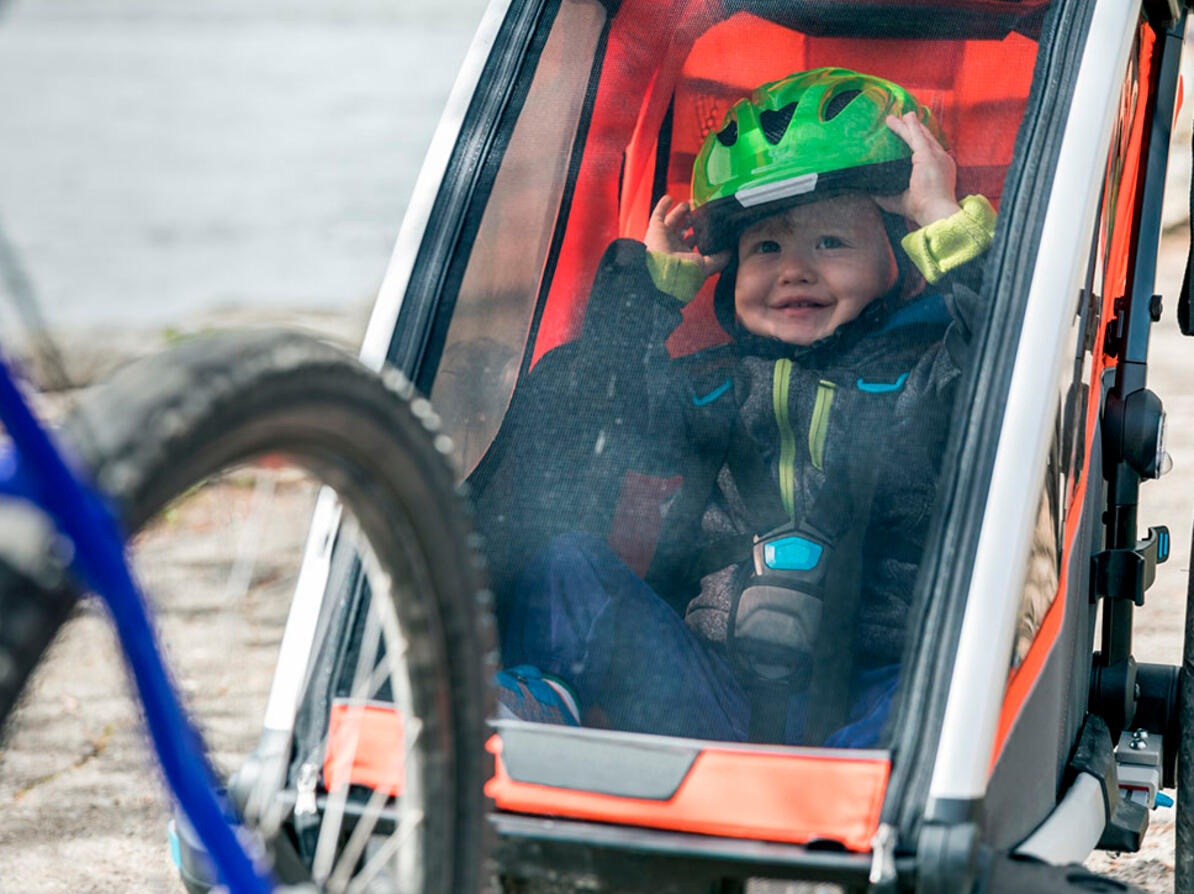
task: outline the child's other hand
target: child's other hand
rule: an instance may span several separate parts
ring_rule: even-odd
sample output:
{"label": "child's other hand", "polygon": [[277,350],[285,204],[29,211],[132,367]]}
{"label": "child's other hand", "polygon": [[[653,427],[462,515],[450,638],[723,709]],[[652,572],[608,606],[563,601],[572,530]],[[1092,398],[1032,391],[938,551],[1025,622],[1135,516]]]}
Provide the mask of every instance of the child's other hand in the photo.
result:
{"label": "child's other hand", "polygon": [[723,270],[730,260],[731,252],[727,251],[712,255],[704,255],[696,250],[695,236],[692,232],[692,211],[688,202],[673,203],[673,199],[665,194],[657,203],[651,214],[644,241],[648,250],[670,255],[685,261],[690,261],[699,264],[706,278]]}
{"label": "child's other hand", "polygon": [[876,201],[884,210],[905,216],[921,227],[951,216],[961,209],[956,199],[956,163],[914,111],[899,117],[888,115],[886,121],[888,127],[906,143],[912,151],[912,170],[908,190],[899,196],[874,196]]}

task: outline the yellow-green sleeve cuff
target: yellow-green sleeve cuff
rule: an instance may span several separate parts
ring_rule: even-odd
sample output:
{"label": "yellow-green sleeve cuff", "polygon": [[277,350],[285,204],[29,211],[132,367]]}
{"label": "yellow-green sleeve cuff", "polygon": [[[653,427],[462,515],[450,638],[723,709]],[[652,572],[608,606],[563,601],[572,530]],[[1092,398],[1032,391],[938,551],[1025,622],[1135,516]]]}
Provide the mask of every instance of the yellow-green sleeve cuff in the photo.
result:
{"label": "yellow-green sleeve cuff", "polygon": [[961,210],[949,217],[935,222],[910,233],[902,239],[901,246],[929,283],[935,283],[951,271],[980,256],[990,247],[994,235],[996,212],[986,198],[980,195],[971,195],[961,200]]}
{"label": "yellow-green sleeve cuff", "polygon": [[647,268],[656,287],[661,291],[686,304],[694,297],[704,283],[705,277],[701,266],[693,261],[685,260],[669,254],[648,250],[646,254]]}

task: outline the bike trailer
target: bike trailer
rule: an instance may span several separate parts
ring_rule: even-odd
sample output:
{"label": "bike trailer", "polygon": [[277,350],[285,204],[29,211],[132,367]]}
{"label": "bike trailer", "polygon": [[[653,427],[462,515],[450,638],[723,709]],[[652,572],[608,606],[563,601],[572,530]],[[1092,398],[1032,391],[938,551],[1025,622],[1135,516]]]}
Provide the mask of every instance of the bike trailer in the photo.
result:
{"label": "bike trailer", "polygon": [[[1149,329],[1162,310],[1154,291],[1161,202],[1186,12],[1177,0],[646,0],[493,0],[430,149],[365,340],[363,357],[405,371],[442,417],[482,532],[503,636],[527,591],[527,569],[561,536],[611,553],[657,594],[664,611],[693,623],[695,588],[676,568],[702,530],[700,464],[660,457],[646,405],[661,398],[629,386],[647,360],[617,351],[653,338],[693,385],[684,409],[693,445],[722,423],[734,380],[712,277],[674,323],[658,334],[632,289],[600,307],[589,299],[611,242],[632,253],[659,198],[688,199],[701,142],[728,129],[727,111],[760,84],[830,66],[898,82],[929,109],[957,166],[957,196],[985,195],[999,216],[971,294],[979,299],[979,317],[959,336],[954,295],[900,331],[935,325],[964,355],[948,405],[934,408],[944,434],[927,460],[880,411],[853,437],[840,421],[847,408],[900,399],[905,380],[824,374],[811,418],[784,419],[793,450],[822,490],[848,494],[855,513],[839,534],[858,551],[830,569],[854,582],[831,591],[845,608],[828,603],[804,678],[808,722],[799,741],[747,732],[721,739],[675,732],[685,724],[582,705],[580,726],[496,718],[488,744],[498,874],[508,890],[711,891],[770,890],[761,880],[812,880],[850,890],[1121,890],[1078,866],[1093,849],[1137,850],[1157,799],[1183,777],[1179,668],[1134,662],[1131,615],[1170,549],[1166,529],[1136,530],[1137,488],[1165,470],[1161,401],[1146,388]],[[876,734],[862,748],[831,734],[844,723],[850,675],[869,660],[857,616],[888,566],[866,551],[881,512],[904,538],[908,598],[891,609],[899,637],[892,697]],[[323,751],[338,739],[334,673],[313,673],[300,721],[323,787],[371,783],[366,761],[344,766]],[[929,484],[920,510],[892,499],[865,469],[899,462]],[[652,638],[641,629],[617,629],[606,682],[636,697],[653,683],[615,677]],[[603,361],[577,347],[601,314],[619,314]],[[798,528],[749,555],[773,570]],[[749,650],[743,607],[719,636]],[[605,567],[554,566],[564,585]],[[1190,876],[1179,837],[1179,885]],[[668,675],[669,653],[658,652],[656,675]],[[788,616],[759,614],[763,628]]]}

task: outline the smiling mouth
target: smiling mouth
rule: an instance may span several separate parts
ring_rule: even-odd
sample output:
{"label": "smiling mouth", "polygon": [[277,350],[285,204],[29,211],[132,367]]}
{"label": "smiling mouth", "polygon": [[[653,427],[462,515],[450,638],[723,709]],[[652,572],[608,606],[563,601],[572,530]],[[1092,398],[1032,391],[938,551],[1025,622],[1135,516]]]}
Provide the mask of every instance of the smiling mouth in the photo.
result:
{"label": "smiling mouth", "polygon": [[829,303],[806,299],[799,299],[782,302],[774,305],[774,309],[782,311],[819,310],[829,307]]}

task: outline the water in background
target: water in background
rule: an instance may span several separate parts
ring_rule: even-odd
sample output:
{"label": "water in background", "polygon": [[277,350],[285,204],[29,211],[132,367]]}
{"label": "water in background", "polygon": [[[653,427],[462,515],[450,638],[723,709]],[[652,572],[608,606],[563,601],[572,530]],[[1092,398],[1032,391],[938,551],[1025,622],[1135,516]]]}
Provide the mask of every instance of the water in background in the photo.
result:
{"label": "water in background", "polygon": [[249,307],[310,309],[364,315],[376,293],[427,144],[484,7],[484,0],[17,0],[5,7],[0,2],[0,223],[53,328],[75,332],[89,329],[150,330],[225,309]]}

